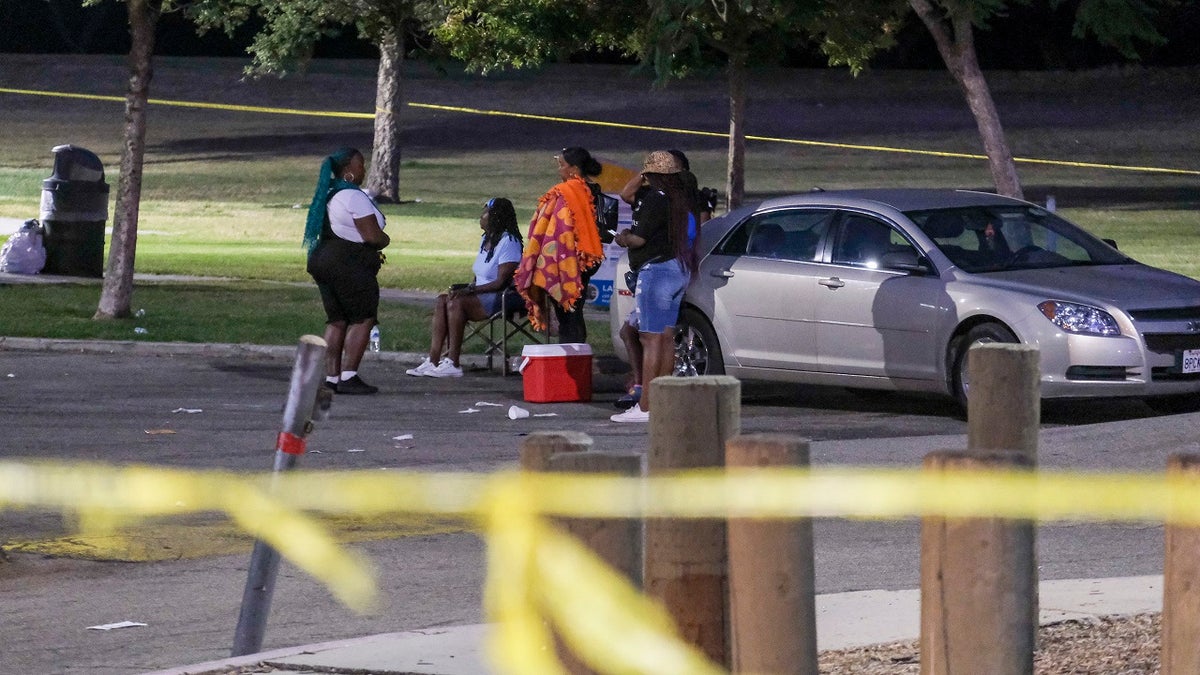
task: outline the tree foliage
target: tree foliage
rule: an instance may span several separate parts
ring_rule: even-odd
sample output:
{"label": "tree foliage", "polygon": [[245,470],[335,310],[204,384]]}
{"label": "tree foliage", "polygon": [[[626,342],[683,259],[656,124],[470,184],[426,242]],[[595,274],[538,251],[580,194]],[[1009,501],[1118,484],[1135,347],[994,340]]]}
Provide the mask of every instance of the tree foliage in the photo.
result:
{"label": "tree foliage", "polygon": [[855,73],[865,67],[870,56],[893,43],[895,25],[904,5],[894,0],[856,0],[844,2],[821,0],[647,0],[649,15],[645,32],[646,38],[639,46],[643,60],[652,63],[660,76],[684,76],[697,70],[725,65],[730,55],[742,55],[747,66],[778,63],[788,51],[805,44],[813,45],[827,56],[831,64],[849,66]]}
{"label": "tree foliage", "polygon": [[613,0],[601,3],[595,0],[447,0],[451,8],[446,21],[437,31],[437,37],[470,67],[485,73],[498,68],[531,66],[586,49],[606,49],[637,57],[642,65],[653,69],[661,85],[672,79],[724,68],[729,89],[731,138],[726,193],[731,207],[740,203],[743,183],[745,70],[753,65],[775,63],[798,45],[815,43],[835,65],[847,65],[857,72],[875,51],[891,44],[894,20],[904,6],[900,0]]}
{"label": "tree foliage", "polygon": [[448,10],[444,22],[435,29],[435,35],[448,49],[452,56],[463,61],[468,68],[485,73],[500,69],[530,67],[549,61],[566,60],[571,54],[591,49],[612,50],[627,54],[635,52],[633,37],[638,30],[633,17],[643,2],[632,0],[613,0],[606,2],[595,0],[447,0]]}
{"label": "tree foliage", "polygon": [[[1073,35],[1077,38],[1095,37],[1100,43],[1116,48],[1126,59],[1137,60],[1146,46],[1163,44],[1165,39],[1154,25],[1154,18],[1161,9],[1177,4],[1170,0],[1082,0],[1077,7]],[[1057,6],[1062,0],[1058,0],[1051,5]]]}
{"label": "tree foliage", "polygon": [[246,50],[254,57],[249,72],[256,75],[269,74],[283,75],[301,70],[311,57],[315,44],[324,39],[341,37],[352,28],[361,37],[378,46],[394,32],[419,30],[441,21],[441,4],[435,0],[224,0],[223,6],[197,6],[192,17],[204,28],[220,27],[230,34],[238,27],[253,17],[262,22],[262,27]]}

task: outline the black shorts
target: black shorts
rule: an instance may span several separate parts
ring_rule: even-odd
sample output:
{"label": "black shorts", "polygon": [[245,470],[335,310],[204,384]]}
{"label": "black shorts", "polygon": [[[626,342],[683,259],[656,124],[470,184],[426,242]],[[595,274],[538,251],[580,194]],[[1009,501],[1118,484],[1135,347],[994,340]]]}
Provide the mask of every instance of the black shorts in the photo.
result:
{"label": "black shorts", "polygon": [[378,252],[360,243],[352,242],[335,237],[323,239],[309,257],[307,270],[317,284],[327,316],[327,323],[344,322],[352,324],[376,318],[380,294],[377,275],[381,263]]}

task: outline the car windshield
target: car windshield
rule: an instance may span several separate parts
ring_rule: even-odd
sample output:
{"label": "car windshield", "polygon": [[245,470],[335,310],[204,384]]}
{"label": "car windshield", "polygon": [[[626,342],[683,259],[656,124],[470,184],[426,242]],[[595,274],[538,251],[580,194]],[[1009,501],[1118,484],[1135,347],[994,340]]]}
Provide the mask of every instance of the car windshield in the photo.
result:
{"label": "car windshield", "polygon": [[1087,265],[1122,264],[1132,261],[1113,247],[1067,221],[1044,209],[1033,206],[977,206],[973,207],[914,211],[905,213],[938,247],[955,265],[968,272],[992,272],[1009,270]]}

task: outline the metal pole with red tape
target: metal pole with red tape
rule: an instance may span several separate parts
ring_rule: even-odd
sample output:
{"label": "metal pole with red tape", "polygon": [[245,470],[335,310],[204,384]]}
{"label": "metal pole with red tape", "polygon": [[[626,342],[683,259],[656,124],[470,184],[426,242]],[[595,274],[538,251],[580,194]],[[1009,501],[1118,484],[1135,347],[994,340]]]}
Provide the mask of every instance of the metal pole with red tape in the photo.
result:
{"label": "metal pole with red tape", "polygon": [[[287,401],[283,413],[282,429],[277,437],[274,459],[274,472],[278,473],[291,470],[305,450],[307,434],[311,431],[314,418],[323,419],[329,408],[330,397],[329,390],[321,386],[326,343],[322,338],[311,335],[301,336],[293,367]],[[280,559],[279,552],[259,539],[254,545],[233,644],[232,657],[256,653],[261,649]]]}

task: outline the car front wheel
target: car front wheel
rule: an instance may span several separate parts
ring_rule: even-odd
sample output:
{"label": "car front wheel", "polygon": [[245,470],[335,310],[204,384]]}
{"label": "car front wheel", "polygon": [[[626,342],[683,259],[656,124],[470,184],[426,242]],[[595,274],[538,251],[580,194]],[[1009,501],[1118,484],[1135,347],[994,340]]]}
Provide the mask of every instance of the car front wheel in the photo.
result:
{"label": "car front wheel", "polygon": [[699,312],[688,307],[681,312],[680,319],[675,328],[675,367],[674,374],[678,376],[715,375],[724,374],[723,361],[718,340],[714,331],[706,318]]}
{"label": "car front wheel", "polygon": [[994,322],[987,322],[975,326],[968,330],[962,337],[955,341],[955,348],[953,352],[952,372],[952,393],[957,401],[963,413],[967,412],[967,404],[970,387],[967,356],[971,347],[978,344],[999,343],[1015,343],[1019,342],[1016,336],[1004,325]]}

